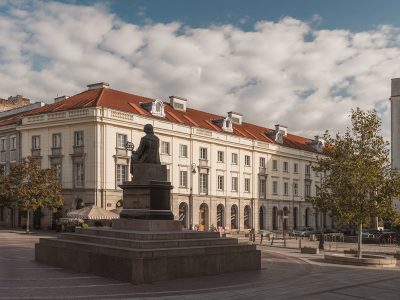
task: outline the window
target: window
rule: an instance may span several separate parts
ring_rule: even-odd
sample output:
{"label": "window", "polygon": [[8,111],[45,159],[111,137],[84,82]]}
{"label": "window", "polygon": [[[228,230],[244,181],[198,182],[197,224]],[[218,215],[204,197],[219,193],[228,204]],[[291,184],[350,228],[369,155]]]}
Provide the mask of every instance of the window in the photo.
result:
{"label": "window", "polygon": [[207,148],[201,147],[200,150],[200,159],[205,160],[209,159],[206,157],[208,157],[207,154]]}
{"label": "window", "polygon": [[180,148],[180,157],[188,157],[187,153],[188,153],[187,149],[187,145],[182,145],[181,143]]}
{"label": "window", "polygon": [[169,142],[162,141],[161,144],[161,154],[169,155],[170,153],[170,146]]}
{"label": "window", "polygon": [[284,194],[286,197],[289,193],[289,183],[288,182],[284,182]]}
{"label": "window", "polygon": [[186,171],[180,171],[180,187],[184,187],[185,188],[187,187],[188,179],[188,172]]}
{"label": "window", "polygon": [[265,179],[260,179],[259,182],[259,189],[260,197],[264,197],[266,192],[265,186],[266,188],[266,183]]}
{"label": "window", "polygon": [[75,164],[74,173],[74,179],[75,187],[81,188],[84,187],[84,164],[82,163],[77,163]]}
{"label": "window", "polygon": [[279,170],[278,169],[277,164],[278,166],[277,161],[278,160],[273,160],[272,163],[272,169],[275,171]]}
{"label": "window", "polygon": [[283,162],[283,171],[285,172],[289,172],[289,166],[288,162],[284,161],[286,162]]}
{"label": "window", "polygon": [[224,160],[224,152],[222,151],[218,151],[217,154],[217,158],[218,162],[222,162],[223,164]]}
{"label": "window", "polygon": [[201,173],[199,177],[200,179],[200,193],[203,194],[207,194],[208,192],[208,174]]}
{"label": "window", "polygon": [[311,168],[309,164],[307,165],[306,165],[305,169],[305,173],[306,175],[310,175],[311,173]]}
{"label": "window", "polygon": [[264,157],[260,157],[259,161],[259,165],[261,168],[265,168],[265,158]]}
{"label": "window", "polygon": [[127,135],[123,134],[117,134],[117,148],[125,149],[125,147],[127,140]]}
{"label": "window", "polygon": [[54,163],[56,164],[52,164],[51,167],[54,171],[55,169],[56,175],[58,180],[61,181],[62,179],[62,165],[59,163]]}
{"label": "window", "polygon": [[17,147],[16,142],[16,136],[11,136],[10,139],[10,150],[16,150]]}
{"label": "window", "polygon": [[250,156],[249,155],[245,155],[245,166],[250,166]]}
{"label": "window", "polygon": [[217,178],[217,190],[219,190],[223,191],[224,189],[224,176],[220,175],[218,175]]}
{"label": "window", "polygon": [[250,178],[245,178],[245,192],[250,192]]}
{"label": "window", "polygon": [[272,193],[275,195],[279,194],[278,193],[278,183],[277,181],[273,181],[272,184]]}
{"label": "window", "polygon": [[293,186],[293,192],[295,196],[298,196],[298,183],[294,183]]}
{"label": "window", "polygon": [[311,186],[310,184],[306,184],[305,187],[305,197],[310,197],[311,195]]}
{"label": "window", "polygon": [[74,134],[74,146],[83,146],[84,144],[84,135],[83,131],[75,131]]}
{"label": "window", "polygon": [[127,167],[127,165],[125,165],[117,164],[116,169],[116,181],[117,185],[119,185],[123,184],[124,181],[126,181]]}
{"label": "window", "polygon": [[0,151],[5,151],[6,149],[6,140],[7,139],[3,138],[0,140]]}
{"label": "window", "polygon": [[298,164],[296,163],[294,163],[294,173],[298,173]]}
{"label": "window", "polygon": [[238,154],[236,153],[232,153],[232,164],[233,164],[237,165],[238,163]]}
{"label": "window", "polygon": [[32,136],[32,149],[37,150],[35,149],[40,149],[40,136]]}
{"label": "window", "polygon": [[232,177],[232,191],[237,191],[238,189],[238,177]]}
{"label": "window", "polygon": [[1,164],[0,167],[0,175],[6,175],[6,165],[5,164]]}
{"label": "window", "polygon": [[53,134],[52,137],[52,148],[61,148],[61,134]]}

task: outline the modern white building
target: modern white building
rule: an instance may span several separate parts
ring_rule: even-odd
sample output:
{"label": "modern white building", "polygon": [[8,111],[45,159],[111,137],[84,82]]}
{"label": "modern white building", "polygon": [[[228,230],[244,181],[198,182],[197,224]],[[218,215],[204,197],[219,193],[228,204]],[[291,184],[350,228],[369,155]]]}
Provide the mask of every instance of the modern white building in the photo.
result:
{"label": "modern white building", "polygon": [[32,156],[40,160],[43,168],[56,168],[63,185],[65,202],[63,212],[75,209],[83,204],[94,204],[112,210],[122,202],[122,190],[117,186],[128,179],[130,154],[125,148],[125,142],[130,141],[137,147],[143,134],[143,126],[148,123],[154,126],[156,135],[160,138],[160,151],[162,163],[167,165],[169,179],[174,187],[171,202],[173,213],[186,227],[195,226],[204,229],[221,226],[231,230],[242,230],[253,227],[258,229],[281,230],[283,226],[289,229],[307,226],[318,228],[331,227],[333,223],[329,215],[316,212],[306,200],[307,196],[314,195],[321,178],[310,167],[322,153],[323,142],[317,138],[313,140],[290,134],[287,127],[278,125],[271,129],[244,122],[249,117],[233,112],[221,116],[188,108],[188,99],[171,96],[168,101],[146,98],[112,89],[106,83],[90,84],[87,90],[71,97],[59,97],[54,104],[47,105],[28,115],[21,116],[16,127],[21,137],[21,157]]}

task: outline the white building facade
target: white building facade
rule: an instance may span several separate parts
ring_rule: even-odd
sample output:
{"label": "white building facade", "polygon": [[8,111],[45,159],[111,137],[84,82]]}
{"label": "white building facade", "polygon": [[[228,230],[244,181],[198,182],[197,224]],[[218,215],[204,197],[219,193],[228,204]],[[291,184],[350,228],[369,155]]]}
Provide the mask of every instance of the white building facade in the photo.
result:
{"label": "white building facade", "polygon": [[42,108],[39,112],[21,118],[20,124],[16,127],[21,139],[21,157],[33,156],[41,161],[42,168],[56,168],[62,183],[65,202],[63,213],[84,205],[94,204],[107,209],[114,209],[121,204],[122,192],[118,185],[129,178],[130,153],[125,149],[125,142],[130,141],[137,147],[143,134],[143,125],[152,124],[160,141],[161,162],[167,166],[169,179],[172,183],[171,207],[176,219],[180,219],[184,227],[196,226],[201,230],[207,230],[211,227],[223,227],[232,231],[242,231],[249,228],[272,230],[292,229],[309,226],[320,229],[333,227],[330,215],[316,212],[306,198],[314,195],[321,179],[311,168],[322,151],[322,143],[318,139],[312,140],[288,134],[287,127],[277,125],[273,130],[242,122],[246,118],[232,111],[223,117],[189,109],[184,98],[171,97],[169,102],[145,98],[110,89],[106,83],[89,85],[87,91]]}

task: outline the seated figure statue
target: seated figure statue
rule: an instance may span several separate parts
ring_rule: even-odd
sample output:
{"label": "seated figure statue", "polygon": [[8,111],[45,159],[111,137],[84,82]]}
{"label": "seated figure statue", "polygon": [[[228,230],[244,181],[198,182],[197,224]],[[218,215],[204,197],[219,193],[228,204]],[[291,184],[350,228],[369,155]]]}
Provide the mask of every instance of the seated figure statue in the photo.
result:
{"label": "seated figure statue", "polygon": [[137,150],[132,152],[130,169],[130,173],[133,175],[134,164],[144,164],[142,163],[151,164],[156,164],[160,165],[159,144],[159,139],[156,135],[155,137],[153,127],[151,124],[146,124],[144,127],[144,132],[147,134],[141,138],[140,144]]}

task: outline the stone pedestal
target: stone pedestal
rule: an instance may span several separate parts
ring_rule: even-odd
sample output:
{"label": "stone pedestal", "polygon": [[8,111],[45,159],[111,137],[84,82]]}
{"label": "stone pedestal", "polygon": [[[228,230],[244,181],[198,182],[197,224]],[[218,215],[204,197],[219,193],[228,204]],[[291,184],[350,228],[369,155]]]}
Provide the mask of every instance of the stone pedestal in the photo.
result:
{"label": "stone pedestal", "polygon": [[35,245],[35,260],[54,266],[130,282],[136,284],[172,279],[212,275],[238,271],[261,270],[261,254],[255,245],[239,244],[236,238],[221,238],[217,232],[177,231],[167,231],[155,230],[158,226],[170,221],[124,220],[122,222],[136,222],[135,226],[144,230],[137,231],[106,228],[91,228],[87,229],[77,228],[76,233],[63,233],[56,239],[40,239],[39,243]]}
{"label": "stone pedestal", "polygon": [[134,167],[133,181],[124,183],[121,187],[123,191],[123,208],[120,220],[113,220],[113,228],[91,228],[87,229],[77,228],[75,233],[63,233],[56,239],[40,239],[39,243],[35,245],[35,259],[40,262],[55,266],[98,275],[134,283],[147,283],[162,280],[209,275],[248,270],[259,270],[261,266],[261,255],[255,245],[239,244],[237,239],[231,238],[221,238],[218,232],[212,232],[182,231],[180,221],[173,220],[173,215],[170,209],[170,191],[172,187],[170,183],[166,181],[166,167],[155,164],[141,164]]}
{"label": "stone pedestal", "polygon": [[173,220],[174,218],[170,208],[170,192],[173,187],[172,187],[171,183],[166,181],[167,177],[167,173],[166,166],[155,164],[139,164],[134,166],[133,171],[133,180],[125,182],[120,186],[123,190],[123,209],[120,214],[120,218],[134,219],[157,220]]}

